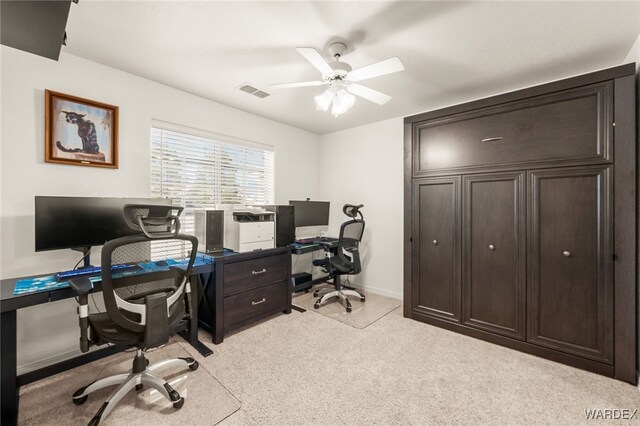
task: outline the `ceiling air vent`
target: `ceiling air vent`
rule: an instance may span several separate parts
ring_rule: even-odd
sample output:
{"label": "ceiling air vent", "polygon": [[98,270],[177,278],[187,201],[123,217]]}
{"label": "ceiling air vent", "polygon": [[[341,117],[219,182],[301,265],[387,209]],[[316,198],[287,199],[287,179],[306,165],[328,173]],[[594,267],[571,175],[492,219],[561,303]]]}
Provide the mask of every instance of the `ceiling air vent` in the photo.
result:
{"label": "ceiling air vent", "polygon": [[247,93],[257,97],[261,99],[263,99],[271,95],[247,83],[245,83],[238,87],[239,90]]}

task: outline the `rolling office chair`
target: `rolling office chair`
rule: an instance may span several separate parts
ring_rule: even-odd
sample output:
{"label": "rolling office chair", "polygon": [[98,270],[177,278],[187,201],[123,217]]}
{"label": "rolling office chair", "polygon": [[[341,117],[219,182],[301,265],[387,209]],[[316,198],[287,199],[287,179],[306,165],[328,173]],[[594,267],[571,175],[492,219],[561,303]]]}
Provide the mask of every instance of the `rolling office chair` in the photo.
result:
{"label": "rolling office chair", "polygon": [[[119,385],[90,421],[89,426],[98,425],[131,389],[141,390],[144,385],[152,387],[174,404],[174,408],[180,409],[185,401],[166,381],[156,374],[165,369],[175,367],[188,367],[192,370],[198,369],[198,363],[192,358],[168,359],[150,366],[144,351],[167,344],[171,335],[188,328],[192,306],[189,279],[197,251],[197,240],[194,236],[179,234],[181,207],[149,205],[126,205],[123,210],[127,225],[141,234],[123,237],[107,242],[103,247],[101,257],[101,269],[102,287],[106,313],[88,314],[88,295],[94,287],[87,277],[72,278],[70,285],[79,298],[80,346],[82,352],[87,352],[90,346],[106,344],[126,345],[138,348],[130,372],[100,379],[77,390],[73,395],[73,402],[77,405],[83,404],[91,393],[99,389],[114,385]],[[190,256],[185,269],[167,265],[167,261],[149,262],[153,244],[161,244],[163,249],[173,245],[190,249]],[[139,265],[132,270],[112,273],[111,266],[115,263],[135,263]]]}
{"label": "rolling office chair", "polygon": [[[334,289],[321,289],[314,292],[314,298],[322,295],[315,303],[313,308],[317,309],[329,300],[335,298],[345,303],[347,312],[351,312],[352,308],[347,296],[358,297],[363,303],[366,297],[350,287],[345,290],[340,281],[341,275],[354,275],[361,272],[361,266],[359,254],[359,244],[363,236],[365,224],[362,213],[358,210],[365,206],[359,205],[344,204],[343,209],[344,214],[353,218],[341,224],[337,248],[332,247],[332,242],[317,241],[316,243],[323,247],[326,258],[314,260],[313,265],[322,266],[333,280]],[[331,253],[335,250],[336,254]]]}

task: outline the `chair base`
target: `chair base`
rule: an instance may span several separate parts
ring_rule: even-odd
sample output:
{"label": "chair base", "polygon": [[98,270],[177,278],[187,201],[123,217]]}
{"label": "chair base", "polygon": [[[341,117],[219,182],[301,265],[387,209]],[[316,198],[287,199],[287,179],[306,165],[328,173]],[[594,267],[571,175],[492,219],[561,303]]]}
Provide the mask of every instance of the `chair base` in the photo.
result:
{"label": "chair base", "polygon": [[314,297],[322,296],[314,303],[314,308],[317,309],[331,299],[336,298],[341,301],[346,308],[346,312],[351,312],[352,308],[351,304],[347,296],[351,296],[359,298],[361,302],[365,302],[365,296],[354,290],[346,289],[342,289],[338,290],[334,289],[319,289],[314,292]]}
{"label": "chair base", "polygon": [[88,426],[95,426],[105,419],[122,398],[132,389],[141,390],[144,385],[152,387],[173,403],[174,408],[179,409],[184,405],[184,399],[166,381],[156,374],[163,370],[174,367],[187,367],[195,371],[200,364],[192,358],[179,358],[164,360],[150,366],[142,350],[138,350],[130,372],[111,376],[97,380],[88,385],[77,390],[72,396],[74,404],[80,405],[86,402],[89,394],[99,389],[115,385],[119,385],[104,403],[93,418],[89,421]]}

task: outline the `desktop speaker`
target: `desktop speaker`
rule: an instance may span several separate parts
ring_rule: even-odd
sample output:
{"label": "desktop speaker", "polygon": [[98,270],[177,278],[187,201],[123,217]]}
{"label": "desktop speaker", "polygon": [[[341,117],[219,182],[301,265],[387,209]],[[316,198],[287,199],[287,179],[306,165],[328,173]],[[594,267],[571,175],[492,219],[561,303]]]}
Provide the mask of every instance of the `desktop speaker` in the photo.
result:
{"label": "desktop speaker", "polygon": [[195,235],[198,239],[198,251],[205,253],[212,253],[224,251],[224,210],[200,210],[195,212]]}
{"label": "desktop speaker", "polygon": [[294,207],[289,205],[269,205],[267,206],[262,206],[265,210],[274,212],[276,213],[275,224],[275,246],[280,247],[287,246],[295,241],[295,234]]}

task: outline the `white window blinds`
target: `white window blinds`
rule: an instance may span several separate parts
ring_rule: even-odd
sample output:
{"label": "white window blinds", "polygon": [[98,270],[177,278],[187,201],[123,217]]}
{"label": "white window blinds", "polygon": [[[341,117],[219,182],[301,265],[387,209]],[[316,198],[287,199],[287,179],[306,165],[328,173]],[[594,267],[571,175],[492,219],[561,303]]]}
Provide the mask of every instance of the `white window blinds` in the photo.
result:
{"label": "white window blinds", "polygon": [[151,190],[152,196],[172,198],[174,204],[185,207],[182,217],[182,232],[192,233],[194,229],[193,209],[206,208],[221,209],[227,206],[240,204],[247,205],[273,204],[274,194],[274,153],[270,147],[245,144],[201,133],[195,130],[191,133],[184,131],[170,130],[154,125],[151,130]]}

